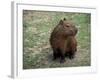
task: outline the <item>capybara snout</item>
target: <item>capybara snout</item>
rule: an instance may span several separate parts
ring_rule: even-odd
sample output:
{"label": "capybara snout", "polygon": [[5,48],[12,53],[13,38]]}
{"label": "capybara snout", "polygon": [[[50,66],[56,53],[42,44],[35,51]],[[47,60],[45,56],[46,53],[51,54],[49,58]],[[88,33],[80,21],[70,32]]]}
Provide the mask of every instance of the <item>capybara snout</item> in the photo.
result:
{"label": "capybara snout", "polygon": [[66,56],[67,54],[70,59],[74,58],[75,53],[77,50],[77,41],[75,37],[78,31],[78,30],[73,23],[69,21],[64,18],[63,20],[60,20],[58,24],[54,29],[51,34],[50,38],[50,42],[53,52],[53,58],[54,60],[59,57],[60,59],[60,61],[61,63],[65,61],[65,54]]}

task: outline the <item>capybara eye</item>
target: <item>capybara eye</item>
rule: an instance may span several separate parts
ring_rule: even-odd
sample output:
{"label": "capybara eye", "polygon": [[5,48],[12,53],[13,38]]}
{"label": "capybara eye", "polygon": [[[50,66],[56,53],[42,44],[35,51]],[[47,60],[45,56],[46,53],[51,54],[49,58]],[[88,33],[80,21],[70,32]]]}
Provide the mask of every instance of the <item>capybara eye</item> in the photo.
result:
{"label": "capybara eye", "polygon": [[67,25],[66,27],[71,27]]}

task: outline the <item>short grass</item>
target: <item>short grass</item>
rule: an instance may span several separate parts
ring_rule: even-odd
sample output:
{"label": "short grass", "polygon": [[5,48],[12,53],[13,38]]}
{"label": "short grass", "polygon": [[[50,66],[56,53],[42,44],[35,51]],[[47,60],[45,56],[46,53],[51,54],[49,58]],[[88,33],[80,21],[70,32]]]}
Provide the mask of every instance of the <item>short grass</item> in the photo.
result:
{"label": "short grass", "polygon": [[[90,42],[91,42],[90,39],[91,32],[90,28],[91,24],[90,26],[91,15],[86,13],[77,13],[59,12],[53,12],[39,11],[23,10],[23,69],[28,69],[43,68],[47,68],[64,67],[68,67],[85,66],[89,66],[91,65]],[[68,20],[72,20],[75,24],[78,29],[78,33],[76,37],[76,38],[78,42],[78,50],[76,54],[76,57],[72,60],[66,58],[66,62],[61,64],[59,61],[59,59],[55,61],[52,60],[52,53],[53,53],[51,48],[49,42],[50,35],[55,26],[56,26],[61,19],[62,19],[65,18]]]}

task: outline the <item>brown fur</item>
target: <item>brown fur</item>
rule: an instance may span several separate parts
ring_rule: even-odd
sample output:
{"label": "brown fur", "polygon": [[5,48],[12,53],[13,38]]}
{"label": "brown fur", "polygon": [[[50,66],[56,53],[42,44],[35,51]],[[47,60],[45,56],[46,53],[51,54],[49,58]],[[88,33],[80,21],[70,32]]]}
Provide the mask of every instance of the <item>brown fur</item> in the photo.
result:
{"label": "brown fur", "polygon": [[60,21],[58,25],[56,26],[51,34],[50,39],[50,43],[53,50],[53,56],[55,60],[56,58],[60,57],[60,62],[64,62],[65,60],[65,56],[68,56],[70,59],[74,58],[75,53],[77,50],[77,42],[75,36],[76,35],[78,30],[77,29],[73,23],[68,21],[64,18],[64,19]]}

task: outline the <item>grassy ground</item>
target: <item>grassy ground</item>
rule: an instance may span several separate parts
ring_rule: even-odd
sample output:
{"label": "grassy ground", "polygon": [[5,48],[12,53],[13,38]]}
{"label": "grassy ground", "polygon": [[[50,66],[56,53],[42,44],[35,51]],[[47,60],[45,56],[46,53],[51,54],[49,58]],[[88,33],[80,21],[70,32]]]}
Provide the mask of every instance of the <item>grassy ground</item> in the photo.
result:
{"label": "grassy ground", "polygon": [[[23,68],[26,69],[43,68],[65,67],[82,66],[89,66],[91,64],[90,43],[90,14],[84,13],[73,13],[55,12],[31,11],[24,10],[23,13]],[[52,50],[50,46],[49,41],[50,34],[55,26],[57,25],[60,20],[64,18],[64,17],[68,19],[68,20],[72,20],[76,25],[76,26],[78,29],[78,33],[76,37],[78,42],[78,50],[76,54],[76,57],[72,60],[66,58],[66,62],[62,64],[59,63],[59,59],[55,61],[52,60]]]}

